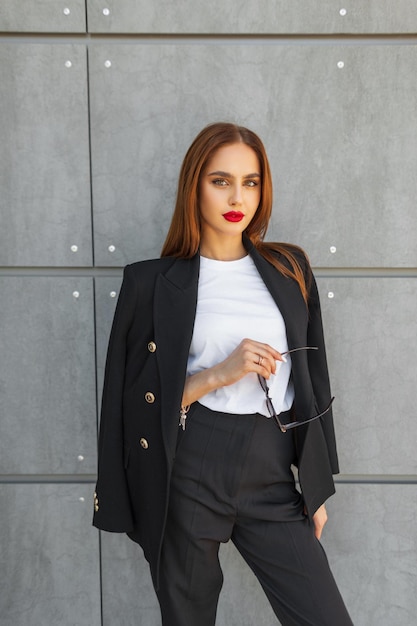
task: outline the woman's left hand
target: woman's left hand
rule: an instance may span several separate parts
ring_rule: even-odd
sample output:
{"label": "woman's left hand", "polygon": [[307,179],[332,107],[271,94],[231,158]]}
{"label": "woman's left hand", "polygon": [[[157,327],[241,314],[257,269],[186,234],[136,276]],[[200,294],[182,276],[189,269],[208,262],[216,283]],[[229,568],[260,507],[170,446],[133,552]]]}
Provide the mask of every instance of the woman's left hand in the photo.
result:
{"label": "woman's left hand", "polygon": [[324,525],[326,524],[328,518],[326,509],[325,504],[322,504],[313,515],[313,519],[315,530],[315,535],[317,539],[320,539]]}

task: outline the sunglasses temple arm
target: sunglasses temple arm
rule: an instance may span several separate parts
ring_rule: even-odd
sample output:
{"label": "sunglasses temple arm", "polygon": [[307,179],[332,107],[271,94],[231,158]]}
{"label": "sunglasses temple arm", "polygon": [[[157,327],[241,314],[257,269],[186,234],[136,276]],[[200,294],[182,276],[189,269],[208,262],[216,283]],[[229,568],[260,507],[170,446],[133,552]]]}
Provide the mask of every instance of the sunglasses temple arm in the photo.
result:
{"label": "sunglasses temple arm", "polygon": [[275,417],[275,418],[281,431],[281,432],[286,433],[288,429],[288,427],[282,424],[277,414]]}
{"label": "sunglasses temple arm", "polygon": [[276,415],[276,419],[279,426],[282,432],[285,432],[292,429],[309,423],[325,415],[330,409],[335,398],[336,397],[332,397],[326,409],[322,412],[315,416],[302,421],[290,422],[284,425],[279,421],[278,415]]}
{"label": "sunglasses temple arm", "polygon": [[304,350],[318,350],[318,347],[314,346],[304,346],[306,347],[302,347],[291,349],[281,353],[281,355],[286,355],[297,351]]}

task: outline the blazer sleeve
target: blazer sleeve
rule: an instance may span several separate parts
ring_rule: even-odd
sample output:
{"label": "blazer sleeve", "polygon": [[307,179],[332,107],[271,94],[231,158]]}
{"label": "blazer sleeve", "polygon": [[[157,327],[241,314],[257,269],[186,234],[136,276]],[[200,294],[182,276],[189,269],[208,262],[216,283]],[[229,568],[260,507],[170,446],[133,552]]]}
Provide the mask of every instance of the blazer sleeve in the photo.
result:
{"label": "blazer sleeve", "polygon": [[136,283],[130,266],[126,266],[123,281],[117,304],[108,346],[101,410],[98,449],[98,475],[94,500],[94,510],[93,525],[103,530],[115,532],[130,532],[133,528],[133,518],[124,466],[123,425],[123,395],[128,334],[135,314],[137,296],[136,291]]}
{"label": "blazer sleeve", "polygon": [[[327,405],[331,397],[331,393],[326,353],[319,296],[316,281],[310,267],[309,270],[309,284],[310,282],[308,307],[309,311],[308,332],[307,340],[309,345],[319,347],[318,351],[308,351],[309,369],[311,379],[315,396],[319,410],[323,410]],[[331,409],[321,420],[322,427],[327,446],[332,473],[335,474],[339,472],[339,468],[334,427],[332,411]]]}

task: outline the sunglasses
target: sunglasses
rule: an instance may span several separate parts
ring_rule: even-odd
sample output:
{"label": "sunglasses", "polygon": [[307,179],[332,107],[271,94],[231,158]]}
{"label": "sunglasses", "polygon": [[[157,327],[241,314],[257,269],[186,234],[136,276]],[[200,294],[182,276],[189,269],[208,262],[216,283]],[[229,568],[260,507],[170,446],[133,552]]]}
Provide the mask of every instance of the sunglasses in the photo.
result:
{"label": "sunglasses", "polygon": [[[317,419],[325,415],[330,409],[334,400],[334,397],[332,397],[327,407],[323,411],[316,415],[309,418],[290,422],[286,424],[283,424],[276,412],[269,394],[269,388],[265,378],[258,374],[258,378],[260,385],[266,396],[266,405],[271,418],[273,417],[281,431],[284,433],[291,429],[295,428],[301,425],[304,425]],[[318,347],[305,346],[286,351],[280,354],[283,356],[301,350],[318,350]]]}

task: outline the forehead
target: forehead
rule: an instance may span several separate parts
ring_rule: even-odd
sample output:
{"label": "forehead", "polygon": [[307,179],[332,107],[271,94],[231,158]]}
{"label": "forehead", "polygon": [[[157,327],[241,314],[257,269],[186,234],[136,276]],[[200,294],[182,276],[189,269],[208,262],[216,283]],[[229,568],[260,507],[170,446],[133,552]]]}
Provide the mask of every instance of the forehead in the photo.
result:
{"label": "forehead", "polygon": [[233,143],[221,147],[212,155],[207,164],[206,170],[214,170],[228,172],[232,174],[246,174],[259,172],[260,168],[259,160],[254,150],[250,147],[243,143]]}

